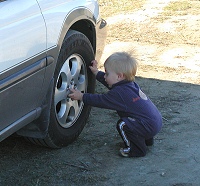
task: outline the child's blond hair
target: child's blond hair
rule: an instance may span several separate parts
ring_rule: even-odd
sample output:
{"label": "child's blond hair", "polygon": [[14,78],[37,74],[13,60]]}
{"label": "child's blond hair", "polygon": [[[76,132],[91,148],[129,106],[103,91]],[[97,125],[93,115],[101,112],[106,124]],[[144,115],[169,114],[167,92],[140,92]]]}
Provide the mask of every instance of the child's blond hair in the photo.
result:
{"label": "child's blond hair", "polygon": [[113,71],[118,74],[119,73],[123,73],[125,77],[126,80],[130,81],[134,81],[137,69],[137,62],[129,53],[125,52],[118,52],[114,53],[107,58],[104,64],[104,66],[105,68]]}

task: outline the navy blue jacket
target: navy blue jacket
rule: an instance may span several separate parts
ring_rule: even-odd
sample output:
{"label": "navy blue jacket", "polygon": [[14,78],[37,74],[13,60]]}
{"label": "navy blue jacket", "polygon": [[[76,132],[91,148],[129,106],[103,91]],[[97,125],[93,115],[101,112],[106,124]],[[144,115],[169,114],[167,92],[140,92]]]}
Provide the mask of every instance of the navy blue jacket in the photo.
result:
{"label": "navy blue jacket", "polygon": [[[136,130],[136,128],[141,131],[141,126],[143,131],[143,135],[148,136],[149,134],[149,137],[153,136],[159,132],[162,126],[162,118],[160,113],[156,107],[152,102],[141,90],[138,85],[134,82],[123,80],[113,85],[111,89],[105,94],[93,94],[85,93],[83,96],[83,100],[84,104],[87,104],[96,107],[114,110],[116,110],[121,119],[124,121],[131,130]],[[108,85],[105,81],[104,76],[104,72],[99,71],[96,77],[97,80],[103,84],[109,89]]]}

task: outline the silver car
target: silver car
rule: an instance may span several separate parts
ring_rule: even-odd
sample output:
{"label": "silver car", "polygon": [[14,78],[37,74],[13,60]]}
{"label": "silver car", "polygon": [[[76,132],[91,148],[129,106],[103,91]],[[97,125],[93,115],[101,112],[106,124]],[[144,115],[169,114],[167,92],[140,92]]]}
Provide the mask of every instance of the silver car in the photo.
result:
{"label": "silver car", "polygon": [[97,39],[98,33],[105,26],[105,22],[100,19],[98,2],[94,0],[2,0],[0,2],[0,141],[14,133],[25,137],[33,143],[53,148],[59,148],[67,145],[75,140],[81,132],[89,115],[90,110],[89,106],[84,105],[82,101],[74,101],[68,97],[69,92],[69,88],[76,88],[83,92],[94,92],[95,84],[95,78],[88,68],[97,51]]}

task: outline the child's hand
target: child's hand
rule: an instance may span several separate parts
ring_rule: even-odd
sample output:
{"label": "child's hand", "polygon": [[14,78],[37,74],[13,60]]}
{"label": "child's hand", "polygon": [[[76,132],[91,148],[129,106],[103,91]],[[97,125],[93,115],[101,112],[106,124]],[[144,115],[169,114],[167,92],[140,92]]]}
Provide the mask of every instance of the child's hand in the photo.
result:
{"label": "child's hand", "polygon": [[98,71],[99,71],[97,66],[98,64],[96,60],[94,60],[90,63],[92,63],[92,66],[89,66],[89,67],[94,75],[97,75]]}
{"label": "child's hand", "polygon": [[76,100],[82,100],[83,96],[83,92],[82,94],[79,90],[75,89],[70,89],[71,93],[68,95],[71,99]]}

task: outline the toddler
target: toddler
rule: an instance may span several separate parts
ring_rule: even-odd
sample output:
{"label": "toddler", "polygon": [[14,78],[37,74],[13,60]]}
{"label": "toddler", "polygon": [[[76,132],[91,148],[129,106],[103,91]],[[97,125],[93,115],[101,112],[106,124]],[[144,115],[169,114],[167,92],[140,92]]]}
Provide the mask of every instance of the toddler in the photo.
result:
{"label": "toddler", "polygon": [[161,130],[162,124],[162,118],[160,113],[156,107],[152,102],[142,91],[136,82],[134,82],[137,69],[137,63],[135,59],[129,54],[125,52],[116,52],[107,58],[104,64],[105,72],[99,71],[97,67],[97,61],[93,59],[92,64],[89,68],[91,69],[92,73],[96,75],[96,79],[108,88],[110,90],[105,94],[98,94],[82,93],[79,91],[72,88],[69,97],[75,100],[82,100],[86,104],[97,107],[108,109],[116,110],[120,118],[117,124],[117,129],[123,141],[125,146],[119,150],[119,154],[124,157],[141,157],[146,155],[147,151],[147,146],[153,145],[153,137]]}

